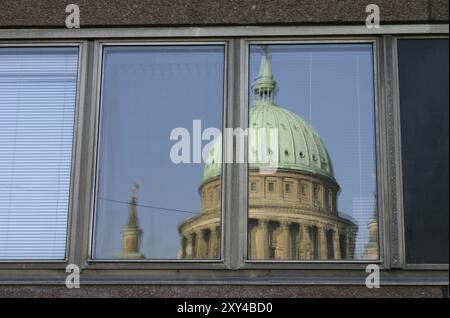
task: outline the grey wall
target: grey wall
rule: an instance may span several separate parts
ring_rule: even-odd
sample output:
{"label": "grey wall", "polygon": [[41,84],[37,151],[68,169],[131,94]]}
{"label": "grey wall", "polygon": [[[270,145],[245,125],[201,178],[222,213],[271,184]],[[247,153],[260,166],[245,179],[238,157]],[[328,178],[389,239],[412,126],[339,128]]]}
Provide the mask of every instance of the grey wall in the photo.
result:
{"label": "grey wall", "polygon": [[68,289],[64,286],[6,286],[0,287],[0,297],[175,297],[184,298],[188,297],[239,298],[247,297],[250,298],[261,298],[270,297],[275,298],[310,297],[346,297],[350,298],[367,297],[384,297],[392,298],[405,297],[412,298],[416,297],[425,298],[433,298],[448,297],[448,289],[443,287],[422,286],[424,287],[412,286],[382,287],[379,289],[369,289],[365,287],[356,286],[238,286],[128,286],[83,286],[79,289]]}
{"label": "grey wall", "polygon": [[47,27],[64,27],[64,22],[66,17],[65,8],[67,4],[74,3],[80,6],[82,27],[109,26],[217,25],[310,24],[363,24],[366,16],[365,10],[366,4],[375,3],[380,6],[382,23],[437,23],[448,22],[448,0],[365,0],[159,0],[64,0],[0,0],[0,28]]}

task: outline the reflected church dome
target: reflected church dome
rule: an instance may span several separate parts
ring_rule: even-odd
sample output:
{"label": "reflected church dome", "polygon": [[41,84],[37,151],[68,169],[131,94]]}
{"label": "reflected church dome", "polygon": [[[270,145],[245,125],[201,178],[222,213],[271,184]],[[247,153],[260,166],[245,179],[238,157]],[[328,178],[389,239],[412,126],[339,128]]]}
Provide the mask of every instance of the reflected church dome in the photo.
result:
{"label": "reflected church dome", "polygon": [[[279,169],[294,170],[317,174],[334,180],[332,163],[324,143],[313,127],[296,114],[276,105],[274,99],[275,85],[268,56],[264,54],[262,58],[259,74],[252,86],[254,94],[254,99],[249,116],[249,124],[248,159],[250,169],[257,169],[266,167],[270,157],[270,165]],[[222,141],[220,135],[209,151],[204,170],[203,182],[221,175]],[[277,129],[277,142],[270,142],[270,129]],[[275,145],[278,149],[272,149],[271,145]],[[259,130],[266,133],[259,134]]]}
{"label": "reflected church dome", "polygon": [[[323,141],[313,127],[296,114],[276,105],[274,99],[276,84],[272,72],[268,53],[265,49],[262,56],[259,73],[252,85],[253,100],[249,113],[248,161],[249,165],[248,187],[247,257],[251,259],[332,260],[353,259],[357,226],[350,220],[339,215],[337,205],[337,199],[340,188],[334,176],[332,162]],[[216,259],[220,257],[222,194],[221,174],[222,170],[222,139],[220,135],[209,150],[199,191],[201,196],[201,213],[193,218],[186,219],[179,227],[181,242],[178,257],[182,259]],[[268,174],[262,173],[265,168],[272,168],[272,173]]]}

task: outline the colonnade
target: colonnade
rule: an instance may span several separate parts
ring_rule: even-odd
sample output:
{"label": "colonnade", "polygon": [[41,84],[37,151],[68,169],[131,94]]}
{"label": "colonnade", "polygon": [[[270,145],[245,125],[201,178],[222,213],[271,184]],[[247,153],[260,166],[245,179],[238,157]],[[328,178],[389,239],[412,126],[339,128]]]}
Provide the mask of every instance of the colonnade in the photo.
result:
{"label": "colonnade", "polygon": [[[249,243],[248,253],[249,259],[274,259],[297,260],[338,260],[351,258],[350,251],[350,244],[348,231],[336,225],[310,222],[306,221],[302,222],[286,220],[277,221],[264,219],[251,219],[248,233]],[[216,225],[210,227],[198,229],[183,235],[180,253],[179,257],[183,259],[216,259],[220,257],[220,227]]]}
{"label": "colonnade", "polygon": [[203,228],[189,233],[182,238],[181,255],[181,259],[216,259],[220,257],[220,226],[215,225],[207,228]]}
{"label": "colonnade", "polygon": [[296,221],[283,220],[277,221],[262,219],[253,219],[249,231],[249,259],[260,259],[313,260],[317,259],[324,260],[337,260],[349,258],[350,250],[349,233],[338,226],[311,222],[300,223]]}

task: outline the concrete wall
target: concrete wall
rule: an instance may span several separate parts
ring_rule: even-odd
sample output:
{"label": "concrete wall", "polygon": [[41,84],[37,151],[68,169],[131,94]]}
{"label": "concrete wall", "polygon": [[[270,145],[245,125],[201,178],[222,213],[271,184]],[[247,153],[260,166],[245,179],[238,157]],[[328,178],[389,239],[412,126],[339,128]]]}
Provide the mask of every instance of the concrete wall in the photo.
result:
{"label": "concrete wall", "polygon": [[106,26],[110,27],[125,26],[226,25],[257,25],[276,24],[280,25],[309,24],[359,24],[364,23],[366,15],[365,8],[367,4],[376,3],[380,6],[382,23],[437,23],[448,22],[448,0],[295,0],[138,0],[33,0],[0,0],[0,28],[47,27],[63,27],[66,15],[65,10],[67,4],[74,3],[80,6],[82,27]]}
{"label": "concrete wall", "polygon": [[360,286],[188,286],[186,285],[180,286],[100,286],[83,286],[79,289],[68,289],[64,286],[6,286],[0,287],[0,298],[3,297],[169,297],[186,298],[190,297],[237,298],[262,298],[269,297],[273,298],[322,297],[344,297],[348,298],[369,297],[375,297],[392,298],[405,297],[412,298],[416,297],[435,298],[448,297],[448,289],[443,287],[421,286],[412,286],[382,287],[379,289],[370,289]]}

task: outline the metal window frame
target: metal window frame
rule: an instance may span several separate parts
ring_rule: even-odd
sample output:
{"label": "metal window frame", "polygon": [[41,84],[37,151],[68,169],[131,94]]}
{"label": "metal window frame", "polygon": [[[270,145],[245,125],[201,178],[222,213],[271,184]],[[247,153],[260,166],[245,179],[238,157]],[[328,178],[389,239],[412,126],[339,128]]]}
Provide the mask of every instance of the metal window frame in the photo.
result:
{"label": "metal window frame", "polygon": [[[385,201],[384,193],[381,190],[388,181],[385,174],[381,172],[380,163],[384,161],[385,154],[381,145],[385,142],[379,128],[384,114],[384,105],[382,99],[380,87],[383,85],[381,79],[384,75],[381,68],[383,55],[380,52],[381,44],[380,46],[381,38],[372,36],[356,37],[351,36],[331,38],[327,37],[286,38],[281,39],[276,37],[266,38],[244,38],[242,44],[245,48],[241,57],[242,72],[245,76],[241,85],[241,91],[244,92],[241,102],[244,107],[245,114],[241,124],[244,129],[248,128],[249,100],[249,61],[250,46],[257,44],[277,45],[282,44],[294,45],[311,44],[368,44],[372,45],[373,73],[373,114],[375,157],[377,199],[376,203],[378,224],[385,224],[387,207],[382,205]],[[379,260],[366,260],[362,259],[354,260],[252,260],[247,258],[248,242],[248,185],[248,169],[246,165],[246,171],[241,181],[244,185],[243,200],[242,204],[245,208],[244,218],[240,224],[244,224],[239,233],[243,233],[240,240],[244,242],[244,248],[242,251],[240,268],[259,269],[264,269],[269,268],[274,269],[282,267],[286,269],[315,268],[319,265],[323,268],[330,269],[364,269],[369,264],[378,264],[382,270],[388,267],[385,256],[386,250],[385,246],[387,241],[385,238],[384,226],[378,226]],[[244,154],[248,156],[248,150]],[[247,149],[247,143],[244,148]]]}
{"label": "metal window frame", "polygon": [[406,262],[406,240],[405,217],[403,191],[403,172],[401,144],[402,144],[401,128],[400,105],[399,71],[398,58],[399,60],[398,49],[398,41],[405,39],[430,40],[431,39],[449,39],[449,35],[438,35],[426,36],[415,34],[417,35],[397,35],[392,37],[392,49],[391,54],[394,61],[392,71],[394,90],[395,120],[397,128],[396,133],[397,138],[396,143],[398,144],[397,151],[399,187],[397,188],[399,198],[398,203],[399,207],[398,230],[400,234],[399,239],[400,257],[402,261],[400,266],[404,269],[413,270],[449,270],[449,264],[419,263],[420,264]]}
{"label": "metal window frame", "polygon": [[9,260],[0,260],[0,270],[3,269],[17,268],[20,263],[20,268],[27,269],[31,269],[50,268],[54,269],[63,268],[69,263],[70,256],[72,252],[73,232],[72,230],[75,223],[76,213],[76,206],[77,202],[75,194],[77,190],[78,173],[80,160],[80,150],[78,146],[81,132],[78,128],[80,124],[80,116],[82,109],[82,104],[85,92],[82,84],[85,80],[86,72],[86,67],[85,63],[86,57],[86,41],[79,40],[75,41],[69,40],[59,40],[55,41],[22,41],[18,42],[12,41],[0,41],[0,48],[48,48],[67,47],[78,48],[78,54],[77,77],[74,115],[71,161],[71,168],[69,186],[68,215],[66,231],[65,255],[63,259],[57,260],[49,260],[41,259],[37,260],[29,259],[17,260],[13,259]]}
{"label": "metal window frame", "polygon": [[245,53],[247,40],[321,40],[376,38],[378,44],[377,57],[380,74],[376,80],[380,107],[377,148],[384,155],[377,162],[377,176],[389,181],[377,188],[383,199],[378,199],[380,206],[385,207],[384,218],[380,224],[384,245],[380,251],[384,255],[381,276],[382,285],[439,285],[448,286],[448,268],[429,271],[427,267],[413,270],[405,265],[401,247],[402,233],[399,227],[401,220],[400,168],[398,134],[399,129],[396,114],[399,106],[395,102],[393,39],[397,36],[419,35],[425,37],[440,35],[448,36],[449,30],[448,24],[383,25],[378,29],[368,29],[364,26],[286,26],[186,27],[49,29],[0,29],[0,44],[13,46],[27,44],[81,43],[82,47],[80,83],[77,96],[78,104],[76,116],[74,161],[71,212],[67,261],[55,263],[51,262],[38,263],[16,262],[0,263],[0,284],[34,284],[57,285],[64,284],[66,278],[65,265],[70,263],[79,265],[82,269],[81,284],[233,284],[260,285],[274,284],[287,285],[363,285],[366,275],[363,264],[329,264],[325,263],[289,264],[280,263],[249,267],[243,263],[244,247],[240,238],[245,227],[246,210],[242,211],[245,198],[247,167],[242,164],[224,164],[223,176],[232,183],[221,199],[231,212],[225,215],[223,235],[227,239],[222,252],[227,255],[224,264],[194,263],[162,263],[89,263],[88,250],[90,195],[93,187],[89,181],[94,171],[92,159],[94,144],[96,105],[96,84],[99,77],[98,66],[99,42],[142,40],[146,42],[196,41],[201,42],[228,42],[227,71],[227,109],[224,120],[232,128],[244,125],[246,117],[245,97],[249,95],[242,89],[246,82]]}
{"label": "metal window frame", "polygon": [[[227,93],[229,79],[227,64],[228,50],[229,42],[216,39],[212,39],[208,41],[199,41],[198,39],[188,40],[167,40],[163,41],[159,40],[98,40],[94,42],[94,54],[93,69],[97,72],[95,77],[96,82],[93,88],[93,102],[91,107],[95,109],[94,120],[94,135],[93,148],[89,149],[89,156],[90,160],[89,165],[94,167],[93,172],[85,177],[90,179],[91,189],[90,193],[85,192],[85,196],[89,197],[90,205],[88,209],[89,213],[88,229],[84,229],[84,233],[89,233],[83,248],[88,250],[83,260],[84,268],[94,268],[98,269],[117,268],[125,268],[158,269],[175,268],[180,269],[191,268],[227,268],[225,257],[224,248],[227,244],[227,240],[225,240],[224,231],[221,231],[221,255],[220,259],[209,260],[191,259],[187,260],[171,259],[144,259],[140,260],[106,259],[97,259],[93,258],[93,254],[95,241],[95,209],[96,191],[98,178],[97,167],[100,150],[99,144],[100,140],[101,114],[101,88],[103,80],[102,74],[104,65],[104,47],[144,46],[148,47],[157,46],[206,46],[211,45],[222,46],[224,50],[223,95],[222,116],[222,129],[230,124],[228,119],[224,116],[227,112],[228,106],[228,91]],[[223,199],[227,196],[226,185],[230,182],[227,176],[228,168],[224,165],[222,173],[222,183],[221,204],[222,208],[221,215],[221,226],[226,229],[225,219],[229,212],[227,201]],[[225,138],[224,145],[227,142]]]}

